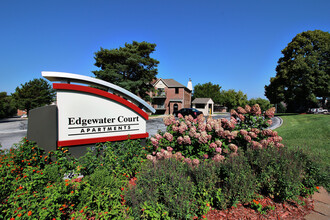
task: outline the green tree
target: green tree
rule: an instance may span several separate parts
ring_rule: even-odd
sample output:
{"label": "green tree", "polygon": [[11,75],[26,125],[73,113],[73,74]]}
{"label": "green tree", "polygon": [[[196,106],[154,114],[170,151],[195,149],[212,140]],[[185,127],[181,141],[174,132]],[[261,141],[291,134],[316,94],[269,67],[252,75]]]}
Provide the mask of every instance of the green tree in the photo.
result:
{"label": "green tree", "polygon": [[31,80],[23,85],[24,84],[21,84],[21,88],[17,87],[15,91],[15,93],[13,93],[13,97],[16,101],[17,107],[23,110],[27,110],[28,113],[31,109],[35,108],[50,104],[54,101],[55,93],[50,84],[45,80],[41,78],[39,79],[35,79]]}
{"label": "green tree", "polygon": [[239,106],[245,106],[248,102],[246,93],[245,95],[240,89],[237,93],[235,90],[231,89],[228,90],[222,90],[220,94],[220,103],[228,108],[228,110],[236,108]]}
{"label": "green tree", "polygon": [[317,97],[322,98],[324,103],[330,92],[330,33],[317,30],[313,31],[308,31],[300,33],[296,36],[293,39],[282,52],[283,56],[278,60],[278,64],[276,68],[276,76],[270,79],[270,84],[265,86],[265,96],[269,99],[271,103],[279,103],[283,100],[287,105],[288,111],[302,112],[312,107],[317,106]]}
{"label": "green tree", "polygon": [[8,96],[6,92],[0,92],[0,118],[4,118],[11,117],[17,113],[17,107],[16,109],[14,101],[11,96]]}
{"label": "green tree", "polygon": [[268,100],[260,98],[253,98],[249,100],[248,103],[251,107],[252,106],[256,104],[260,104],[259,105],[262,111],[265,111],[274,106],[268,101]]}
{"label": "green tree", "polygon": [[193,98],[211,98],[216,104],[220,104],[220,92],[221,86],[220,86],[217,84],[213,84],[211,82],[207,83],[194,85],[194,91]]}
{"label": "green tree", "polygon": [[286,112],[286,108],[282,102],[281,102],[276,105],[276,109],[277,113],[285,113]]}
{"label": "green tree", "polygon": [[101,48],[100,51],[96,52],[94,57],[96,61],[95,65],[101,69],[93,72],[97,78],[104,80],[122,87],[139,96],[143,99],[148,99],[148,95],[147,92],[152,90],[153,86],[149,83],[155,79],[158,72],[157,68],[159,61],[150,57],[150,54],[155,51],[156,44],[152,44],[147,42],[140,42],[133,41],[132,44],[125,43],[125,47],[121,47],[118,49],[105,49]]}

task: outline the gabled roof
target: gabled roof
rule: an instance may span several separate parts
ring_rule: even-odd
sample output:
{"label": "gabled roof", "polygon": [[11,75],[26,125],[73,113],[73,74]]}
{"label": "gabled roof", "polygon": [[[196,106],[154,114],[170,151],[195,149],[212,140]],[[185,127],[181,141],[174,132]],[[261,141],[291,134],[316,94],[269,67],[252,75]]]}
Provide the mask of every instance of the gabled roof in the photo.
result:
{"label": "gabled roof", "polygon": [[155,86],[156,82],[157,84],[159,80],[162,80],[167,87],[170,88],[186,88],[185,86],[173,79],[165,79],[159,78],[154,84]]}
{"label": "gabled roof", "polygon": [[209,102],[210,99],[213,103],[213,100],[210,98],[196,98],[191,102],[194,104],[205,104]]}

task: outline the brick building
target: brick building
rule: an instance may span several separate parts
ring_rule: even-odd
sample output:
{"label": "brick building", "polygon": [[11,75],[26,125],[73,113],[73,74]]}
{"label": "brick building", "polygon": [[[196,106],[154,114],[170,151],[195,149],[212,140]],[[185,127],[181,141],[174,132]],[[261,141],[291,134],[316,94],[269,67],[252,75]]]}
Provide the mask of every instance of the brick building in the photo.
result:
{"label": "brick building", "polygon": [[183,85],[173,79],[166,79],[158,78],[153,85],[156,90],[149,95],[152,99],[152,104],[151,102],[152,107],[156,109],[156,114],[173,114],[173,112],[182,108],[191,108],[191,95],[192,91]]}

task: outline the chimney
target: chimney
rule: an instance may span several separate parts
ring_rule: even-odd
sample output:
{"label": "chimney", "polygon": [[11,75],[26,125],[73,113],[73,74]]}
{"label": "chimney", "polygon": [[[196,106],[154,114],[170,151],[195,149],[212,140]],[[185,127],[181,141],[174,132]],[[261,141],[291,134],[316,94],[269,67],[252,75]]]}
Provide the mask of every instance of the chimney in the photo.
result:
{"label": "chimney", "polygon": [[187,85],[187,88],[192,91],[193,90],[191,78],[190,77]]}

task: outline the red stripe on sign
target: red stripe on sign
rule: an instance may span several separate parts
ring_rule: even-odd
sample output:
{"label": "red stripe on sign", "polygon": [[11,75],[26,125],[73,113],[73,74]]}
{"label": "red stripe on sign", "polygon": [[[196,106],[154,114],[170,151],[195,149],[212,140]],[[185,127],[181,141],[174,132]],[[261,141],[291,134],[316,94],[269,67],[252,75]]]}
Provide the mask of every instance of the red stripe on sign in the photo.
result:
{"label": "red stripe on sign", "polygon": [[134,104],[118,96],[111,93],[106,92],[95,88],[85,86],[69,84],[55,83],[53,83],[53,88],[59,90],[67,90],[78,91],[86,93],[88,93],[100,96],[113,100],[122,104],[133,110],[147,120],[148,120],[148,114]]}
{"label": "red stripe on sign", "polygon": [[83,145],[88,144],[105,142],[110,141],[119,141],[131,139],[136,139],[145,138],[149,137],[149,133],[143,133],[139,134],[125,135],[108,137],[96,138],[83,139],[73,140],[57,141],[57,146],[61,147],[77,145]]}

